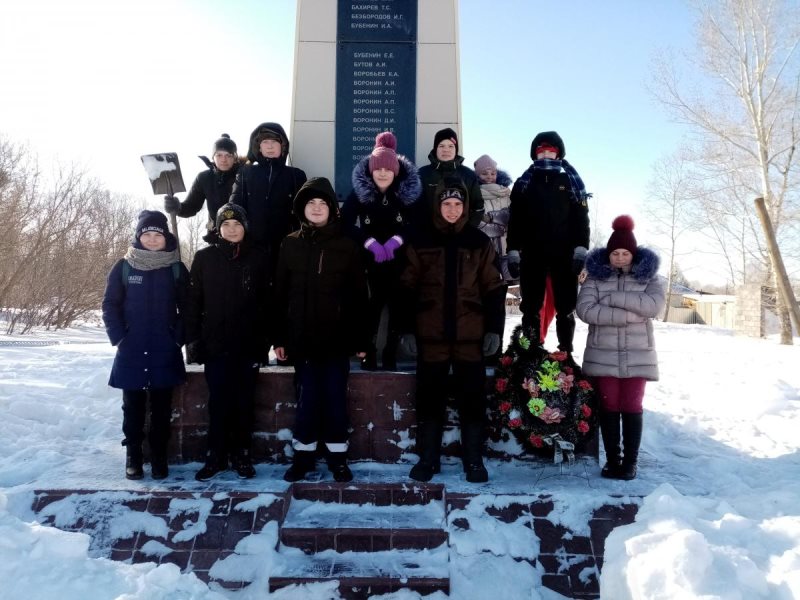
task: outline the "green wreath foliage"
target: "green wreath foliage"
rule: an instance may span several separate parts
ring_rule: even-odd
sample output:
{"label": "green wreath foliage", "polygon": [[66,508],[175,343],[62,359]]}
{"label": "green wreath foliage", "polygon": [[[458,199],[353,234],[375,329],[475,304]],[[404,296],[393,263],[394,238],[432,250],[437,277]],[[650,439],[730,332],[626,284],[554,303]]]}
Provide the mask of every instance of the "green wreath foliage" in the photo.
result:
{"label": "green wreath foliage", "polygon": [[549,352],[538,344],[538,333],[520,325],[514,329],[509,346],[501,356],[495,370],[494,409],[498,411],[500,422],[530,451],[539,454],[544,450],[557,447],[559,438],[580,447],[589,437],[596,424],[595,393],[591,384],[583,375],[579,367],[570,360],[566,352]]}

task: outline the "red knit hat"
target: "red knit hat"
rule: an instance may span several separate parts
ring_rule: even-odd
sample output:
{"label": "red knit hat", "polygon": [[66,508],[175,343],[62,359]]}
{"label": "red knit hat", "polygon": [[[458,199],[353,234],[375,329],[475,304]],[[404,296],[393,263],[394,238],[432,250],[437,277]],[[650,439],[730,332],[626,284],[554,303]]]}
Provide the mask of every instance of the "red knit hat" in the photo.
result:
{"label": "red knit hat", "polygon": [[551,152],[555,153],[558,158],[559,154],[559,149],[551,144],[547,143],[541,143],[535,150],[535,155],[537,158],[539,154],[543,152]]}
{"label": "red knit hat", "polygon": [[634,225],[633,219],[628,215],[622,215],[615,218],[612,224],[613,232],[608,241],[606,249],[609,254],[618,249],[625,249],[635,256],[638,245],[633,233]]}
{"label": "red knit hat", "polygon": [[381,132],[376,137],[376,144],[369,158],[369,168],[370,172],[384,168],[393,172],[396,177],[399,173],[399,164],[396,152],[397,144],[396,137],[390,132]]}

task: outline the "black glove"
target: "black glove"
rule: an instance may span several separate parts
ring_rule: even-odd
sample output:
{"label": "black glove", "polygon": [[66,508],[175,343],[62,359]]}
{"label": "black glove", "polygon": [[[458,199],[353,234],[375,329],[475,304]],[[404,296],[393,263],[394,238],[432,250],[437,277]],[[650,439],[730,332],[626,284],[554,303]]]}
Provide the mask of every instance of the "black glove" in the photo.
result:
{"label": "black glove", "polygon": [[581,246],[577,246],[574,250],[572,262],[572,270],[574,275],[578,276],[583,269],[585,264],[587,253],[588,252],[586,248]]}
{"label": "black glove", "polygon": [[482,348],[484,356],[492,356],[496,354],[500,347],[500,335],[496,333],[490,333],[485,333],[483,340],[483,346]]}
{"label": "black glove", "polygon": [[519,279],[520,275],[520,265],[521,259],[519,251],[515,250],[510,250],[507,255],[507,267],[509,275],[514,279]]}
{"label": "black glove", "polygon": [[416,338],[414,334],[403,334],[400,339],[400,345],[404,353],[413,358],[417,357],[418,351]]}
{"label": "black glove", "polygon": [[201,341],[195,341],[186,344],[186,364],[203,364],[204,362],[203,350]]}
{"label": "black glove", "polygon": [[167,214],[177,214],[180,210],[180,201],[174,196],[167,195],[164,199],[164,209]]}

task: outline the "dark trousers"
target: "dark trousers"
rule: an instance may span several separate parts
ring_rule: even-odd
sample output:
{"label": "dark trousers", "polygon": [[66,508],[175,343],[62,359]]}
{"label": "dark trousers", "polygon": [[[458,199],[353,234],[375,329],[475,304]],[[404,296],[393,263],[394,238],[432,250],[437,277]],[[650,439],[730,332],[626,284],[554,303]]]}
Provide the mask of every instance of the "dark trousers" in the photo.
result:
{"label": "dark trousers", "polygon": [[[472,423],[484,424],[486,417],[487,402],[485,389],[485,367],[482,361],[476,362],[455,361],[433,362],[425,362],[419,361],[417,366],[416,381],[416,410],[418,422],[433,421],[441,424],[445,423],[447,399],[451,394],[455,400],[461,425]],[[451,366],[453,371],[452,379],[448,377]]]}
{"label": "dark trousers", "polygon": [[209,391],[208,407],[209,411],[208,450],[220,458],[226,457],[230,454],[250,449],[254,412],[254,394],[258,371],[253,361],[240,358],[223,357],[209,360],[205,362],[205,376]]}
{"label": "dark trousers", "polygon": [[134,448],[140,447],[144,439],[144,432],[148,399],[150,408],[150,426],[148,438],[152,454],[165,455],[170,434],[172,388],[155,388],[138,390],[123,390],[123,422],[122,427],[126,445]]}
{"label": "dark trousers", "polygon": [[342,452],[346,450],[349,423],[347,411],[347,382],[350,368],[349,357],[342,357],[298,360],[295,366],[295,383],[297,403],[295,425],[293,432],[294,439],[305,445],[321,441],[329,445],[332,452]]}
{"label": "dark trousers", "polygon": [[387,338],[387,344],[397,344],[397,317],[399,308],[397,304],[399,280],[400,274],[397,259],[385,263],[375,264],[370,266],[367,274],[368,278],[369,292],[368,312],[367,317],[374,345],[377,336],[384,307],[388,307]]}
{"label": "dark trousers", "polygon": [[599,396],[601,408],[607,412],[641,414],[643,411],[643,399],[646,382],[645,378],[621,378],[606,376],[594,377],[595,388]]}
{"label": "dark trousers", "polygon": [[538,324],[538,316],[544,300],[548,273],[552,283],[553,301],[556,314],[556,330],[560,350],[572,352],[575,324],[573,313],[577,302],[577,276],[573,273],[571,255],[547,257],[534,254],[523,258],[521,263],[520,286],[521,297],[520,306],[524,324]]}

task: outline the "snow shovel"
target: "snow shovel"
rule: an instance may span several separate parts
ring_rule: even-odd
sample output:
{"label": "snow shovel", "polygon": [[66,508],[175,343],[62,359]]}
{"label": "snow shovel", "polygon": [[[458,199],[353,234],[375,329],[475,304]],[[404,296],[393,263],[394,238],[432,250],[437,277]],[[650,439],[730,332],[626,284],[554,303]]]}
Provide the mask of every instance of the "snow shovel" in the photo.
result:
{"label": "snow shovel", "polygon": [[[141,156],[141,160],[148,175],[155,195],[164,194],[172,196],[176,193],[186,191],[182,176],[178,157],[176,153],[161,153]],[[178,250],[180,257],[180,243],[178,235],[177,219],[175,214],[169,214],[170,225],[177,242]]]}

